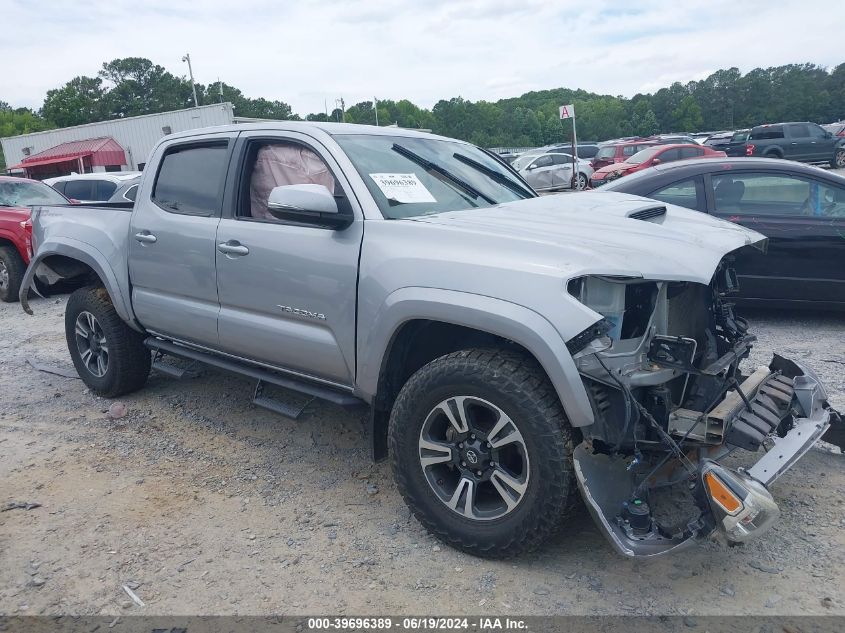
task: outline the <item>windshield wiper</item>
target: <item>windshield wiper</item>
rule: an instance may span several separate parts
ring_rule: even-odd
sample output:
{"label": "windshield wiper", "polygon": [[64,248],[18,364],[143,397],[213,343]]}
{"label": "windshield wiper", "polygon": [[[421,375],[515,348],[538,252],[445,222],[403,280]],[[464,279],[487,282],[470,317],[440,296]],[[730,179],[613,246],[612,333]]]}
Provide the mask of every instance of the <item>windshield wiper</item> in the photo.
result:
{"label": "windshield wiper", "polygon": [[420,165],[425,169],[439,174],[464,190],[475,198],[481,198],[491,205],[497,204],[497,202],[451,172],[447,169],[417,154],[411,150],[401,145],[394,143],[391,149]]}
{"label": "windshield wiper", "polygon": [[484,174],[493,180],[507,187],[519,195],[530,197],[534,197],[534,194],[521,185],[502,174],[465,155],[458,153],[454,153],[452,157],[470,166]]}

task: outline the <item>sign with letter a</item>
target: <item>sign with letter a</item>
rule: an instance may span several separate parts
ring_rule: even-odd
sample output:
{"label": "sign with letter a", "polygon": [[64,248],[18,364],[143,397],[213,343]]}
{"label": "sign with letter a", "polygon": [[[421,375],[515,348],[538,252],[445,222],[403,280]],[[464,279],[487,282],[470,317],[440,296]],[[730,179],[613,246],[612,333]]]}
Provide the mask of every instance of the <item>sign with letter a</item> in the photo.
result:
{"label": "sign with letter a", "polygon": [[574,117],[574,104],[569,104],[571,105],[566,105],[560,106],[559,111],[560,119],[566,119]]}

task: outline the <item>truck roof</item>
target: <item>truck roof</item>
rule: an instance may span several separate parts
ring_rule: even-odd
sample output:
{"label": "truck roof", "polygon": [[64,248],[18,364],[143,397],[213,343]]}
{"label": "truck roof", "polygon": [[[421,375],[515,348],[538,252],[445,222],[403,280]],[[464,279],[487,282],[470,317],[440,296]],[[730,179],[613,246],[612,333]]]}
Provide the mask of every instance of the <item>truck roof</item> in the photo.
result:
{"label": "truck roof", "polygon": [[276,121],[268,120],[264,122],[235,124],[194,129],[169,135],[164,139],[185,138],[207,134],[231,131],[269,130],[292,131],[313,134],[316,129],[330,136],[359,134],[397,136],[457,141],[453,139],[433,134],[429,132],[405,128],[359,124],[305,121]]}

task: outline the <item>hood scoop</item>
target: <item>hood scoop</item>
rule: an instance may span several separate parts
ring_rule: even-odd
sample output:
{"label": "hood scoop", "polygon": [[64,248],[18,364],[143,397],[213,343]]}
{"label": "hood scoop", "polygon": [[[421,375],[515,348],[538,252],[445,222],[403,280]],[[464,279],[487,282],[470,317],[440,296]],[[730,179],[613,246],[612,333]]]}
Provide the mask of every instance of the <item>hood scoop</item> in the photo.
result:
{"label": "hood scoop", "polygon": [[667,211],[665,206],[657,206],[637,210],[629,214],[627,217],[633,219],[645,221],[653,220],[658,218],[662,218],[666,216]]}

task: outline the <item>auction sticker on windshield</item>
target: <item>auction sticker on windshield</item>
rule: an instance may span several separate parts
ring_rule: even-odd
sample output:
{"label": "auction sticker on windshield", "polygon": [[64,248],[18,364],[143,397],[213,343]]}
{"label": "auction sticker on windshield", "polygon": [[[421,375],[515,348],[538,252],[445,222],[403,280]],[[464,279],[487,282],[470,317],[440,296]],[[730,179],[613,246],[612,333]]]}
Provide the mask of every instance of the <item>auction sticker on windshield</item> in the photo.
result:
{"label": "auction sticker on windshield", "polygon": [[402,203],[436,203],[435,199],[430,192],[414,173],[399,174],[395,173],[371,173],[370,176],[387,199]]}

